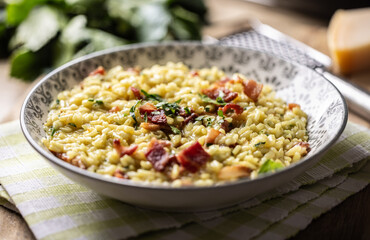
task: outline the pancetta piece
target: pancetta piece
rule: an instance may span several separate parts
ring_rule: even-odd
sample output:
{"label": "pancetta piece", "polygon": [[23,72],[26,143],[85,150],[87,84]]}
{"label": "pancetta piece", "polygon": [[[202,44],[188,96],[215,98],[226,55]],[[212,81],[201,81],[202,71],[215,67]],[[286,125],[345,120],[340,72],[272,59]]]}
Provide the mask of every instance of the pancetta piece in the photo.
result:
{"label": "pancetta piece", "polygon": [[118,139],[114,139],[113,142],[113,146],[115,150],[116,150],[120,157],[121,157],[125,155],[131,155],[135,152],[138,147],[138,145],[134,144],[128,147],[125,146],[121,146],[120,140]]}
{"label": "pancetta piece", "polygon": [[246,95],[255,102],[259,101],[258,100],[258,98],[263,88],[263,84],[257,83],[256,81],[252,80],[246,80],[242,82],[243,84],[243,90]]}
{"label": "pancetta piece", "polygon": [[192,145],[178,153],[177,158],[180,164],[186,169],[190,172],[194,173],[198,171],[200,167],[206,163],[210,158],[210,156],[203,148],[198,141]]}

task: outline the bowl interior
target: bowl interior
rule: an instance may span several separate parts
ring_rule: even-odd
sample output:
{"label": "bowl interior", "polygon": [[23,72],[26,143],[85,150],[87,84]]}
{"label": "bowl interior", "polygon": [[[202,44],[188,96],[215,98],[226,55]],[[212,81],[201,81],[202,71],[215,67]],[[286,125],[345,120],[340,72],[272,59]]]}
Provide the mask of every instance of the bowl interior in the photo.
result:
{"label": "bowl interior", "polygon": [[287,102],[300,104],[302,109],[308,114],[308,131],[311,150],[302,162],[325,149],[336,139],[343,129],[347,118],[347,112],[345,103],[341,95],[333,85],[316,72],[304,66],[291,63],[268,54],[244,48],[215,45],[206,45],[198,43],[167,43],[152,45],[142,44],[112,49],[89,55],[71,62],[57,69],[48,75],[31,91],[24,104],[21,115],[22,126],[26,136],[33,146],[40,145],[44,156],[52,157],[51,153],[41,144],[41,138],[45,136],[43,124],[46,120],[50,103],[55,100],[58,92],[71,88],[85,78],[88,74],[98,66],[102,66],[108,69],[121,64],[124,68],[137,66],[148,67],[157,64],[164,64],[169,61],[176,62],[183,62],[191,68],[202,68],[215,66],[229,74],[239,72],[250,78],[272,86],[279,96]]}

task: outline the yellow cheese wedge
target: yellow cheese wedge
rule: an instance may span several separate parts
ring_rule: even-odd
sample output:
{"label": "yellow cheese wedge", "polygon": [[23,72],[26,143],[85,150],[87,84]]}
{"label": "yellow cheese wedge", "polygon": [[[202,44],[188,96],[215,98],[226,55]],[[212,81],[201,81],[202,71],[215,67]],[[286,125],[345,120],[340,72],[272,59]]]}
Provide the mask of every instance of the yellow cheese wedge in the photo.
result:
{"label": "yellow cheese wedge", "polygon": [[333,70],[342,74],[349,74],[361,70],[369,68],[370,70],[370,8],[361,8],[363,9],[343,10],[338,10],[333,16],[330,23],[328,33],[328,43],[331,53],[333,61]]}

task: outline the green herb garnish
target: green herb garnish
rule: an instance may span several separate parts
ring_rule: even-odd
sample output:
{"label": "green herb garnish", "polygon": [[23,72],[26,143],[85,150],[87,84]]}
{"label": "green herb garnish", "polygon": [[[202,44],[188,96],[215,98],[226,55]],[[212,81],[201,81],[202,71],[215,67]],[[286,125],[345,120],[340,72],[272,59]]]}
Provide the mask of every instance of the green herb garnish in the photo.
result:
{"label": "green herb garnish", "polygon": [[206,119],[207,123],[206,122],[206,126],[211,126],[214,120],[215,119],[213,119],[209,117],[209,118]]}
{"label": "green herb garnish", "polygon": [[56,130],[53,126],[51,129],[51,136],[53,137],[56,131]]}
{"label": "green herb garnish", "polygon": [[206,95],[204,95],[200,94],[201,100],[206,103],[209,103],[217,105],[223,106],[227,104],[223,99],[223,98],[219,96],[219,97],[216,98],[216,100],[210,98]]}
{"label": "green herb garnish", "polygon": [[209,107],[205,107],[205,111],[208,112],[210,112],[210,108]]}
{"label": "green herb garnish", "polygon": [[60,104],[60,100],[58,99],[56,99],[56,104]]}
{"label": "green herb garnish", "polygon": [[173,117],[177,116],[175,115],[180,111],[180,107],[177,102],[171,103],[165,102],[161,102],[156,105],[156,106],[159,110],[160,109],[164,110],[165,115]]}
{"label": "green herb garnish", "polygon": [[256,147],[260,147],[258,146],[263,145],[267,142],[260,142],[254,145]]}
{"label": "green herb garnish", "polygon": [[148,120],[147,112],[145,112],[144,117],[144,121],[147,122]]}
{"label": "green herb garnish", "polygon": [[91,98],[87,100],[90,102],[94,102],[94,100],[95,99]]}
{"label": "green herb garnish", "polygon": [[196,119],[195,117],[195,121],[202,121],[205,116],[203,115],[204,116],[198,116]]}
{"label": "green herb garnish", "polygon": [[135,112],[137,105],[141,103],[142,101],[143,100],[138,100],[140,101],[137,101],[135,105],[130,108],[130,115],[133,119],[135,121],[134,126],[136,128],[137,128],[138,122],[135,115]]}
{"label": "green herb garnish", "polygon": [[178,134],[180,134],[181,133],[179,129],[173,126],[170,126],[170,127],[173,132],[173,133]]}
{"label": "green herb garnish", "polygon": [[184,108],[184,109],[187,115],[188,113],[190,116],[191,112],[190,109],[187,107]]}
{"label": "green herb garnish", "polygon": [[162,97],[157,94],[150,94],[145,91],[146,90],[141,89],[141,91],[144,95],[146,100],[158,101],[159,102],[163,101]]}
{"label": "green herb garnish", "polygon": [[273,161],[274,160],[269,159],[265,161],[262,165],[259,171],[259,173],[264,173],[274,171],[278,169],[282,168],[285,166],[282,163]]}
{"label": "green herb garnish", "polygon": [[69,123],[67,124],[76,128],[77,127],[76,124],[72,123]]}
{"label": "green herb garnish", "polygon": [[222,110],[220,108],[217,112],[218,116],[221,116],[219,117],[224,118],[224,115]]}
{"label": "green herb garnish", "polygon": [[173,103],[179,104],[182,100],[183,99],[181,99],[178,100]]}
{"label": "green herb garnish", "polygon": [[101,100],[95,100],[95,103],[101,105],[103,105],[105,103]]}

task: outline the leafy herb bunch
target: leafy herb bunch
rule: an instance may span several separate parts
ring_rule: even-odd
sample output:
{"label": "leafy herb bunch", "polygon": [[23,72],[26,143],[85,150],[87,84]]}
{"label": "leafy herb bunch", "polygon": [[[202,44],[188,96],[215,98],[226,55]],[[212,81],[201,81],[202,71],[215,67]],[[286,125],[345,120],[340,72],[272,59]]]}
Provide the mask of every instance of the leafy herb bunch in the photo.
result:
{"label": "leafy herb bunch", "polygon": [[201,27],[205,24],[206,9],[203,0],[76,0],[10,0],[0,1],[0,57],[6,57],[10,55],[11,61],[10,75],[14,77],[26,80],[33,80],[44,71],[58,66],[72,59],[92,52],[130,43],[169,40],[196,40],[201,38]]}

